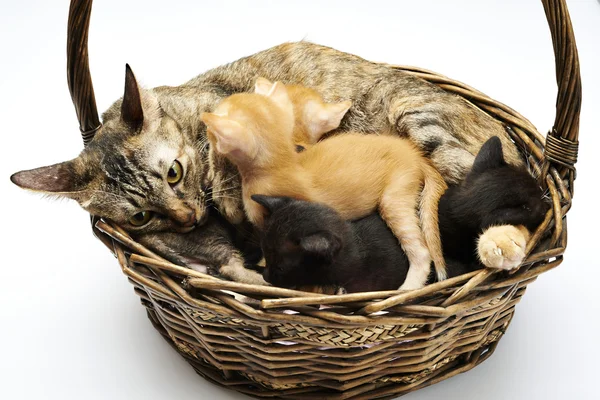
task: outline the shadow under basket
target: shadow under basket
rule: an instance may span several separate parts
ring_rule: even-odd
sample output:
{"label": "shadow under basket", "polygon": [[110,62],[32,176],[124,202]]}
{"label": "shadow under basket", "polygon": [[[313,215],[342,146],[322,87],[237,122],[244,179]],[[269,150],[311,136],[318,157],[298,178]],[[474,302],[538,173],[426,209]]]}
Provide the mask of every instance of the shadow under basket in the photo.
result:
{"label": "shadow under basket", "polygon": [[[463,84],[432,72],[412,67],[394,66],[466,99],[481,110],[505,124],[511,137],[533,165],[539,166],[540,184],[547,188],[553,205],[527,246],[527,258],[519,269],[512,273],[489,270],[476,271],[410,292],[389,291],[332,296],[225,281],[172,264],[135,242],[119,227],[92,217],[93,232],[114,254],[144,306],[153,325],[176,350],[207,380],[254,397],[298,399],[379,399],[395,397],[432,384],[473,368],[491,355],[511,322],[515,308],[529,285],[541,274],[560,265],[567,241],[566,214],[571,205],[577,153],[581,86],[577,53],[571,23],[564,0],[542,0],[554,43],[558,92],[555,124],[545,139],[527,119],[510,108]],[[68,54],[68,81],[85,142],[89,141],[99,126],[88,67],[87,38],[92,0],[72,0],[69,21]]]}

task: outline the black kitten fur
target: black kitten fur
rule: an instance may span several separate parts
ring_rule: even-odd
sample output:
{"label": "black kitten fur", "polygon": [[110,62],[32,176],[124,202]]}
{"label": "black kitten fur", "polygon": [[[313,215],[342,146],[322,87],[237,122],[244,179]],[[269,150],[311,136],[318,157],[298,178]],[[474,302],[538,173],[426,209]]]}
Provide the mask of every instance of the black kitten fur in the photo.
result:
{"label": "black kitten fur", "polygon": [[396,289],[402,284],[408,270],[408,259],[398,245],[398,241],[378,214],[374,214],[350,223],[342,219],[336,211],[325,205],[292,199],[287,197],[272,197],[256,195],[251,197],[270,211],[270,215],[265,219],[264,234],[261,242],[266,262],[263,278],[274,285],[286,288],[308,286],[341,286],[348,292]]}
{"label": "black kitten fur", "polygon": [[[277,286],[294,287],[318,285],[343,287],[348,292],[396,290],[405,280],[409,265],[407,258],[392,232],[377,213],[352,222],[344,221],[336,211],[324,205],[282,197],[272,197],[255,195],[251,197],[268,210],[261,242],[267,266],[263,275],[267,281]],[[504,224],[523,225],[532,230],[541,222],[548,207],[542,200],[542,192],[528,172],[507,165],[503,160],[501,142],[494,136],[482,146],[471,171],[463,182],[448,189],[441,199],[439,211],[440,229],[449,276],[456,276],[481,267],[476,255],[477,238],[488,226]]]}
{"label": "black kitten fur", "polygon": [[449,188],[439,201],[439,222],[444,254],[446,258],[456,260],[466,264],[478,263],[476,256],[476,242],[479,235],[489,227],[497,225],[523,225],[531,231],[535,230],[542,221],[550,206],[542,200],[542,191],[533,177],[524,169],[519,169],[509,165],[504,161],[501,142],[497,137],[492,137],[481,148],[470,171],[462,182]]}

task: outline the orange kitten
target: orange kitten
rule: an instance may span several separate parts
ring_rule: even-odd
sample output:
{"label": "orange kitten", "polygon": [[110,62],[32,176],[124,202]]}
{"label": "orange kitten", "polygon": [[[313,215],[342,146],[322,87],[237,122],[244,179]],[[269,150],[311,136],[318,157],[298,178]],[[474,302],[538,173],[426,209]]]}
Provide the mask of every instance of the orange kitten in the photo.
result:
{"label": "orange kitten", "polygon": [[[348,133],[332,137],[320,142],[300,153],[295,152],[294,135],[310,135],[310,121],[304,121],[305,129],[297,129],[295,122],[304,103],[292,103],[284,85],[277,82],[264,94],[235,94],[224,100],[213,113],[203,113],[200,118],[206,123],[208,136],[215,149],[236,164],[241,175],[244,207],[250,221],[258,227],[262,226],[264,209],[249,197],[254,194],[285,196],[327,204],[338,211],[346,220],[360,218],[378,210],[399,240],[410,262],[410,269],[406,280],[400,289],[416,289],[425,285],[433,258],[438,279],[445,279],[446,273],[438,227],[438,202],[446,187],[444,180],[409,140],[394,137]],[[327,116],[327,105],[321,101],[321,107],[316,101],[312,107]],[[342,119],[337,114],[330,119],[338,122]],[[420,201],[420,218],[416,212]]]}

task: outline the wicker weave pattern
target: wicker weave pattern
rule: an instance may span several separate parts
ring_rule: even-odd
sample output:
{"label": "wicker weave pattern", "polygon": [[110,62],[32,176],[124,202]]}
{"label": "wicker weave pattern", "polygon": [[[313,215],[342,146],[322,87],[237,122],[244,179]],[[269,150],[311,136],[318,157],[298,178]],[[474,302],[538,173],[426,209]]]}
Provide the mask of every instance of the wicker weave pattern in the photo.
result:
{"label": "wicker weave pattern", "polygon": [[[207,380],[255,397],[301,399],[384,399],[407,393],[471,369],[490,356],[511,321],[515,308],[529,284],[541,274],[559,265],[567,243],[566,215],[571,205],[577,155],[581,85],[577,52],[570,20],[564,0],[542,0],[550,27],[555,52],[558,92],[555,124],[546,141],[530,122],[515,111],[466,85],[430,71],[407,66],[392,66],[438,85],[445,90],[465,98],[477,107],[505,124],[512,138],[530,159],[532,165],[539,165],[540,183],[548,188],[553,207],[526,247],[527,258],[520,269],[512,274],[487,270],[477,271],[406,293],[393,291],[330,296],[270,287],[261,287],[224,281],[171,264],[134,241],[122,230],[106,221],[92,219],[94,233],[116,256],[123,272],[132,284],[154,326],[177,351]],[[99,124],[87,60],[87,36],[92,0],[72,0],[69,20],[68,63],[69,84],[85,142],[89,141]]]}

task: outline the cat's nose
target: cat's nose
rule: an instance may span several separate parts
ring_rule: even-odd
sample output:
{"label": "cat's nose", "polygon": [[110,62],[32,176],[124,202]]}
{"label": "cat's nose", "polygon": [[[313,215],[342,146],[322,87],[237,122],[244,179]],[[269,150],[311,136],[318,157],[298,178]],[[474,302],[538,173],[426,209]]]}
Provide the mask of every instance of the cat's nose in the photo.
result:
{"label": "cat's nose", "polygon": [[196,220],[196,212],[192,209],[182,209],[180,210],[174,210],[172,214],[172,219],[176,221],[180,225],[184,227],[190,227],[195,225],[197,221]]}

